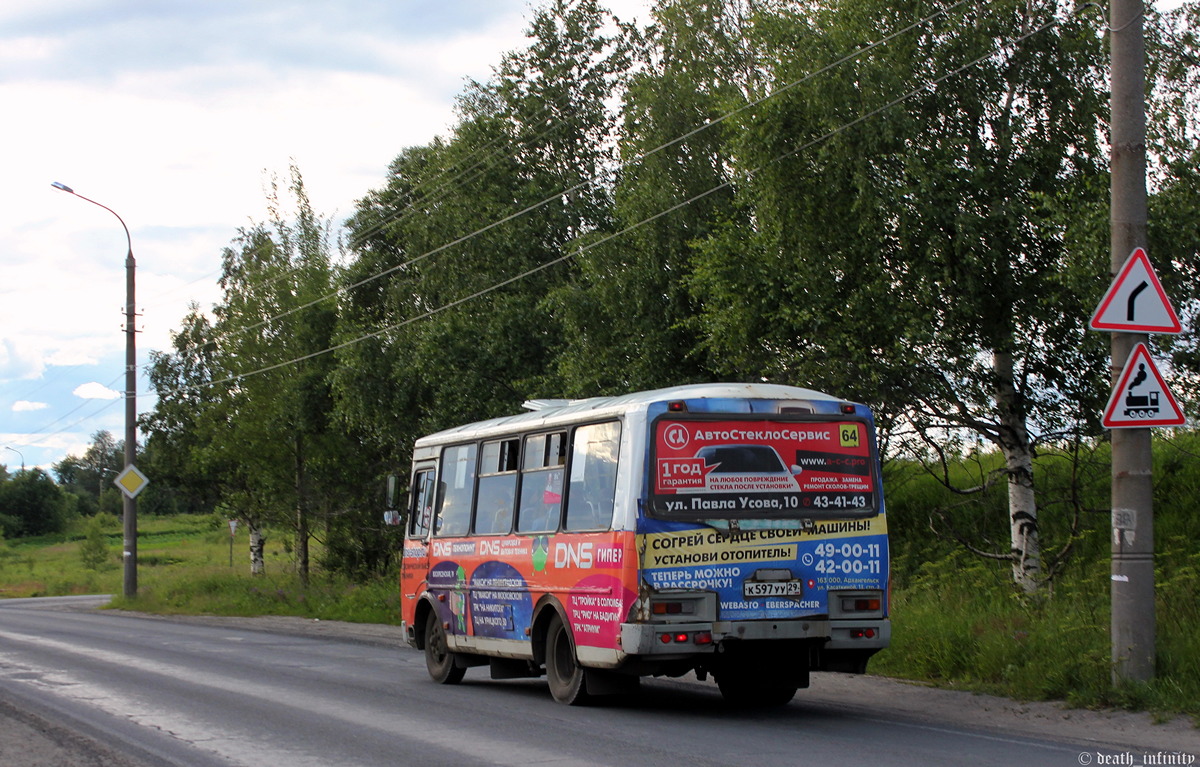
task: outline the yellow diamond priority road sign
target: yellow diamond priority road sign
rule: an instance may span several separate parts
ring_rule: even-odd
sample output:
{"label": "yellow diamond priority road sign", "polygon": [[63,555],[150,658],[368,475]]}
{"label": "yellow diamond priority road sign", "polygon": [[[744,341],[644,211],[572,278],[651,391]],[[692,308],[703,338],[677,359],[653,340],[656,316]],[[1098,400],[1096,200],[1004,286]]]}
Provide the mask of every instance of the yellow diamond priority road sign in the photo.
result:
{"label": "yellow diamond priority road sign", "polygon": [[148,478],[131,463],[120,473],[114,479],[114,483],[122,492],[126,496],[131,499],[135,498],[149,483]]}

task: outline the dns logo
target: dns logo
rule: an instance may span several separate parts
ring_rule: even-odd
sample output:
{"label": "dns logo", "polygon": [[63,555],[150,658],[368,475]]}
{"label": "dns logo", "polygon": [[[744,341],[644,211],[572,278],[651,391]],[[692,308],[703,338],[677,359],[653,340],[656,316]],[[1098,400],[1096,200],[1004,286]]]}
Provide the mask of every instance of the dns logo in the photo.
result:
{"label": "dns logo", "polygon": [[559,568],[577,567],[584,568],[593,568],[593,543],[585,542],[576,544],[559,542],[554,545],[554,567]]}

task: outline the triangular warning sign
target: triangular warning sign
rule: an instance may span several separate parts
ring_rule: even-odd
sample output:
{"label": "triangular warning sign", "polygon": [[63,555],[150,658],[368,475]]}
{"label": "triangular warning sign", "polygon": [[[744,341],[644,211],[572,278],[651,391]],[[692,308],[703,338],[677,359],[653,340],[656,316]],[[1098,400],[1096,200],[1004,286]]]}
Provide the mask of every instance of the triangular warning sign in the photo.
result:
{"label": "triangular warning sign", "polygon": [[1089,327],[1096,330],[1178,334],[1182,330],[1180,321],[1169,301],[1145,251],[1137,247],[1122,267],[1090,320]]}
{"label": "triangular warning sign", "polygon": [[1151,357],[1147,345],[1140,343],[1135,346],[1126,364],[1117,385],[1111,395],[1104,414],[1103,425],[1108,428],[1141,428],[1153,426],[1179,426],[1185,423],[1184,414],[1170,391]]}

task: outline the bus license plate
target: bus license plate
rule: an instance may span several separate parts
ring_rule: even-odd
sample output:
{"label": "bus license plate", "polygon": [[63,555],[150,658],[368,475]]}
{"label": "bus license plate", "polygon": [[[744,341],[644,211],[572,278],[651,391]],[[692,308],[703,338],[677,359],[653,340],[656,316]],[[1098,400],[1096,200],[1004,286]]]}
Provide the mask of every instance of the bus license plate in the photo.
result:
{"label": "bus license plate", "polygon": [[775,597],[785,597],[798,596],[802,594],[802,582],[797,580],[789,581],[744,581],[743,586],[744,598]]}

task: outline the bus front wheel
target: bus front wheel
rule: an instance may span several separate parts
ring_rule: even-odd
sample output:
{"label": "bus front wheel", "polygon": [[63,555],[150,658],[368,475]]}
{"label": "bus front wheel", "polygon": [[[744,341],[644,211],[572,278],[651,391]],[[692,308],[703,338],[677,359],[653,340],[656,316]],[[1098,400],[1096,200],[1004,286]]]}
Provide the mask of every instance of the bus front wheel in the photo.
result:
{"label": "bus front wheel", "polygon": [[448,648],[445,630],[435,615],[429,615],[426,624],[424,649],[428,673],[434,681],[440,684],[457,684],[463,679],[466,669],[455,664],[454,655]]}
{"label": "bus front wheel", "polygon": [[549,624],[546,637],[546,653],[545,662],[547,678],[552,696],[556,701],[569,705],[577,705],[585,702],[588,698],[586,689],[585,670],[579,666],[570,632],[559,615],[554,615]]}

